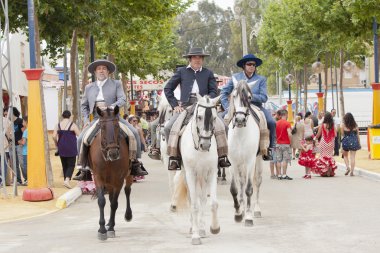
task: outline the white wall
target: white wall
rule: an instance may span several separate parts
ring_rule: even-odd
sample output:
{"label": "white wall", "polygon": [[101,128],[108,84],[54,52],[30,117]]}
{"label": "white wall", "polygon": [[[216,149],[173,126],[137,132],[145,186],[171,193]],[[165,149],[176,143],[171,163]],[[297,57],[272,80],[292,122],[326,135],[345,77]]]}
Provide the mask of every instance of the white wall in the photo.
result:
{"label": "white wall", "polygon": [[47,126],[47,130],[54,130],[55,125],[58,123],[59,119],[58,108],[59,108],[58,103],[58,89],[54,87],[45,87],[43,88],[45,104],[46,116]]}

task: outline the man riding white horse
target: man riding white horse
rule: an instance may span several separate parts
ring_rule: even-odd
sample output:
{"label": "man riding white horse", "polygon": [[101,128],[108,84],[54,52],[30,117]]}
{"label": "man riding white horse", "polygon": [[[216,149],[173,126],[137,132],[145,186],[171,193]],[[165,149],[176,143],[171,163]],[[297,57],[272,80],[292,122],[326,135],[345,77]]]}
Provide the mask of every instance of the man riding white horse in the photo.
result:
{"label": "man riding white horse", "polygon": [[256,74],[256,68],[262,64],[262,60],[258,58],[252,54],[248,54],[241,59],[237,62],[237,66],[243,69],[243,71],[232,75],[232,77],[229,81],[223,88],[221,92],[221,102],[224,109],[227,114],[229,106],[229,96],[232,92],[234,88],[234,84],[241,80],[245,80],[248,84],[251,90],[253,95],[251,103],[259,108],[264,114],[267,122],[267,126],[270,132],[270,142],[269,146],[268,155],[263,157],[264,160],[272,160],[272,156],[271,153],[275,146],[275,136],[276,124],[272,117],[271,113],[261,105],[268,100],[266,78],[263,76]]}
{"label": "man riding white horse", "polygon": [[[80,152],[78,155],[77,167],[82,173],[73,179],[80,180],[85,176],[85,171],[89,171],[88,163],[87,159],[89,147],[83,143],[83,137],[91,135],[91,133],[87,133],[89,129],[94,132],[98,130],[98,129],[92,127],[98,118],[96,107],[101,106],[114,108],[115,106],[122,107],[126,102],[126,97],[121,82],[108,77],[116,70],[115,64],[107,60],[100,59],[93,62],[88,66],[88,72],[95,74],[97,80],[87,85],[81,103],[81,110],[84,126],[82,131],[77,140],[78,148]],[[129,143],[133,142],[137,144],[136,149],[131,153],[135,153],[136,159],[132,159],[132,169],[131,174],[135,176],[140,176],[147,175],[146,171],[142,170],[140,162],[137,159],[141,157],[141,143],[137,130],[126,121],[119,117],[119,122],[127,127],[133,134],[127,136],[130,140]],[[93,121],[90,123],[90,114],[93,114]],[[134,137],[134,141],[130,139]]]}
{"label": "man riding white horse", "polygon": [[[182,111],[183,111],[188,107],[196,103],[197,99],[196,95],[198,92],[201,96],[208,95],[212,98],[217,97],[217,84],[213,72],[203,66],[204,57],[210,56],[206,52],[205,54],[202,48],[191,48],[188,54],[182,56],[189,59],[189,63],[187,67],[178,68],[176,72],[167,83],[164,89],[165,95],[170,105],[171,105],[175,112],[173,116],[165,126],[165,135],[168,143],[172,143],[170,139],[171,133],[170,132],[173,125]],[[220,143],[217,141],[219,161],[218,162],[221,167],[228,167],[231,165],[227,158],[227,146],[226,135],[224,131],[225,140]],[[181,159],[179,156],[175,156],[169,152],[170,159],[169,164],[169,170],[176,170],[180,168],[180,163]],[[179,101],[174,97],[174,91],[180,84],[181,97]],[[218,118],[216,124],[220,125],[218,129],[222,127],[224,130],[224,124],[222,120]]]}

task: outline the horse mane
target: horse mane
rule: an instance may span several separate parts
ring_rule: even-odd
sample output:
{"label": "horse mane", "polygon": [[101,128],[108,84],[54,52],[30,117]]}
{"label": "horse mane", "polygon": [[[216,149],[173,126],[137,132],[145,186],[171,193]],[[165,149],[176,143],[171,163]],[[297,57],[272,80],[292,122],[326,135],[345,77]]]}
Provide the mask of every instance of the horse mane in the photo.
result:
{"label": "horse mane", "polygon": [[[252,93],[246,81],[244,80],[239,80],[234,89],[236,89],[237,94],[240,96],[242,105],[245,107],[250,107],[250,101],[249,97],[250,95],[252,98]],[[231,97],[230,101],[227,116],[228,119],[232,119],[233,115],[235,111],[235,106]]]}

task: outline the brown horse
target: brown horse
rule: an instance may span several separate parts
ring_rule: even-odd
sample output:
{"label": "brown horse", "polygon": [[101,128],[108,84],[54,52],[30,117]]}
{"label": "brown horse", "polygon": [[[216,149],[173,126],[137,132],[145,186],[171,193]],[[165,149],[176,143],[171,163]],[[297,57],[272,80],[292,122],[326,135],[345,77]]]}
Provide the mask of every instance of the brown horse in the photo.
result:
{"label": "brown horse", "polygon": [[[89,151],[89,163],[93,172],[96,189],[96,196],[98,199],[98,203],[100,214],[98,235],[98,239],[105,240],[109,237],[115,237],[115,214],[118,207],[118,198],[125,179],[126,183],[124,190],[126,195],[127,205],[125,216],[126,221],[132,220],[132,211],[130,205],[130,200],[131,186],[133,182],[133,178],[130,174],[129,149],[125,138],[120,130],[118,114],[119,110],[118,105],[113,109],[109,108],[103,109],[97,107],[97,111],[99,118],[100,131],[93,141]],[[106,202],[105,195],[105,191],[108,192],[111,210],[109,221],[105,226],[104,209]]]}

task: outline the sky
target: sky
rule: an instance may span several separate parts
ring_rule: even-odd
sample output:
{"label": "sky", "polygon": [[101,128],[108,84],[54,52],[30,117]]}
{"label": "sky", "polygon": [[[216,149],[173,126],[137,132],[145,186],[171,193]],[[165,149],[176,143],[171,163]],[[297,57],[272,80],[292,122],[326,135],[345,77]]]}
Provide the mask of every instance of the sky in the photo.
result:
{"label": "sky", "polygon": [[[215,2],[215,4],[224,9],[227,9],[228,7],[232,7],[230,8],[233,9],[234,0],[207,0],[210,2]],[[196,0],[191,6],[188,10],[196,10],[198,2],[203,1],[201,0]]]}

